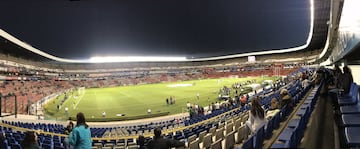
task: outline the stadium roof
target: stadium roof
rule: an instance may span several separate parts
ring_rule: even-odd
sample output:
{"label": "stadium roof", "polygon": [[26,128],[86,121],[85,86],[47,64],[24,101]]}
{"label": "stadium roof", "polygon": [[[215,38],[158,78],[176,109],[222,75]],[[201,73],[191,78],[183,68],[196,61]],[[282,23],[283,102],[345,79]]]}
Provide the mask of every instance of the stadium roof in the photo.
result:
{"label": "stadium roof", "polygon": [[[304,51],[312,50],[316,50],[324,47],[325,42],[328,28],[327,21],[329,20],[330,8],[330,0],[323,0],[321,1],[314,1],[313,5],[314,9],[312,17],[312,25],[310,29],[309,36],[307,39],[308,41],[301,46],[297,46],[297,48],[293,49],[292,48],[288,49],[283,49],[283,51],[272,51],[268,50],[268,51],[255,50],[255,53],[251,53],[251,51],[246,51],[240,54],[232,54],[224,56],[220,56],[226,54],[226,50],[223,54],[218,54],[218,56],[213,56],[209,58],[203,58],[191,59],[194,60],[213,60],[225,58],[230,58],[242,56],[255,55],[269,54],[278,53],[289,52],[293,50],[306,50]],[[66,62],[85,62],[83,61],[75,61],[68,59],[64,59],[54,56],[53,58],[50,54],[46,53],[44,49],[39,50],[24,42],[22,42],[20,38],[18,39],[1,29],[1,34],[2,36],[0,44],[0,52],[2,53],[16,56],[39,61],[49,61],[49,59]],[[178,61],[187,60],[183,59],[178,59]],[[94,60],[89,62],[98,62]],[[309,2],[313,2],[312,0]]]}

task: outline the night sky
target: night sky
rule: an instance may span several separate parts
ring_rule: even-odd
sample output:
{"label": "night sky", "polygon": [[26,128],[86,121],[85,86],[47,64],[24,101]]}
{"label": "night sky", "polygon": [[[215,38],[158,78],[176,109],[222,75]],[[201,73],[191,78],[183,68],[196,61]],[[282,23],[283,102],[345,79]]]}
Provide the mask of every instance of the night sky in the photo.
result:
{"label": "night sky", "polygon": [[0,0],[0,28],[6,31],[21,40],[39,49],[59,57],[68,58],[88,58],[94,56],[169,56],[205,57],[243,53],[245,52],[287,48],[305,45],[310,26],[310,11],[309,0],[82,0],[78,1],[60,0]]}

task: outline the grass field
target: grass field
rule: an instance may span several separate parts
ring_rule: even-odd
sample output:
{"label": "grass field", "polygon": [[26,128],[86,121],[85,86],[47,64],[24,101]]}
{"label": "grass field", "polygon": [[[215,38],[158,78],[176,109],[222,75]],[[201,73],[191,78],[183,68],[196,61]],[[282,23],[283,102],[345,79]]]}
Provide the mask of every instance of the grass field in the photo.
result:
{"label": "grass field", "polygon": [[[147,109],[150,108],[153,113],[170,112],[170,114],[185,112],[187,102],[196,103],[202,106],[206,106],[213,102],[218,101],[218,93],[220,88],[224,86],[232,87],[230,86],[236,82],[242,82],[256,79],[259,83],[265,80],[271,80],[276,79],[273,77],[262,77],[258,78],[237,78],[215,79],[199,80],[154,84],[127,86],[103,88],[93,88],[87,89],[82,93],[78,93],[78,91],[74,91],[74,93],[69,93],[68,98],[63,104],[60,110],[57,112],[57,106],[61,99],[63,99],[64,95],[52,100],[45,106],[45,110],[54,118],[61,119],[70,116],[74,117],[78,112],[82,112],[89,118],[102,118],[102,112],[106,111],[106,118],[112,118],[117,117],[116,114],[125,114],[125,117],[137,116],[142,115],[147,115]],[[166,98],[171,96],[176,99],[176,103],[172,105],[166,105]],[[65,113],[65,106],[69,109],[68,114]],[[200,95],[200,100],[196,96],[198,92]]]}

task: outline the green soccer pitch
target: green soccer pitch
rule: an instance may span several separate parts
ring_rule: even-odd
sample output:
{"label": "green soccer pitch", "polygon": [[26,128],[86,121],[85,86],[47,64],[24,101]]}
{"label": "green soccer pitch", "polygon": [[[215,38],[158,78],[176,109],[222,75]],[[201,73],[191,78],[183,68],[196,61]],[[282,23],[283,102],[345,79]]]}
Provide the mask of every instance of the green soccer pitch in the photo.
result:
{"label": "green soccer pitch", "polygon": [[[78,112],[83,112],[88,119],[117,119],[119,114],[125,114],[120,117],[134,117],[143,118],[142,116],[148,115],[147,111],[150,107],[152,114],[163,113],[174,114],[186,112],[186,102],[196,103],[202,106],[207,106],[213,102],[218,101],[219,89],[224,86],[231,88],[231,85],[237,82],[244,82],[248,80],[256,80],[257,83],[261,83],[264,80],[272,80],[277,79],[274,77],[251,77],[247,78],[231,78],[213,79],[199,80],[152,84],[141,85],[125,86],[102,88],[90,88],[80,92],[76,90],[67,94],[68,98],[62,105],[60,111],[57,110],[57,106],[65,95],[60,95],[59,97],[54,99],[44,106],[48,118],[66,119],[66,117],[75,117]],[[169,105],[166,104],[166,98],[170,98],[170,96],[176,99],[175,104]],[[106,117],[102,117],[102,112],[106,112]],[[64,112],[66,107],[68,108],[68,113]],[[197,99],[198,92],[201,98]]]}

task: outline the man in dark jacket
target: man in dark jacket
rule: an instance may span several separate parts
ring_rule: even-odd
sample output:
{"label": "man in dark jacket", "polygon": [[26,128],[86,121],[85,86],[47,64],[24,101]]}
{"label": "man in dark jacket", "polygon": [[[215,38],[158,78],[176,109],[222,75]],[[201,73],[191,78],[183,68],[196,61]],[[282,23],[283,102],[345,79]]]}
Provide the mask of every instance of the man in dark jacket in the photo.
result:
{"label": "man in dark jacket", "polygon": [[183,142],[177,141],[179,140],[169,139],[163,138],[163,136],[161,136],[161,130],[158,126],[158,128],[155,128],[154,133],[155,136],[154,137],[147,145],[148,148],[151,149],[169,149],[173,147],[185,147],[185,143]]}

